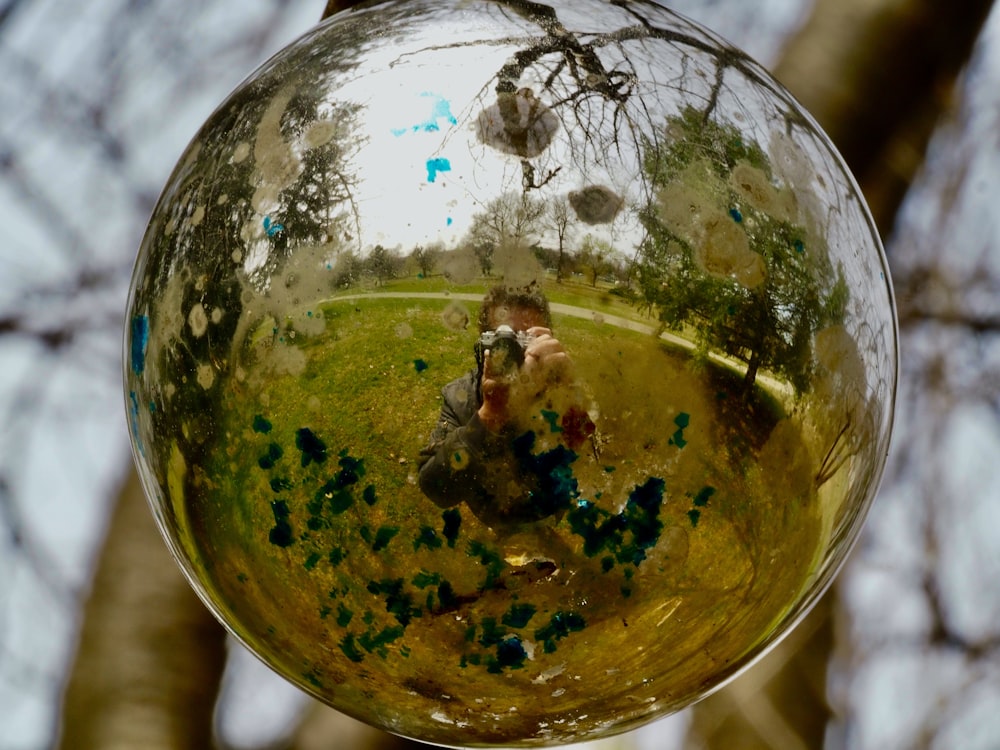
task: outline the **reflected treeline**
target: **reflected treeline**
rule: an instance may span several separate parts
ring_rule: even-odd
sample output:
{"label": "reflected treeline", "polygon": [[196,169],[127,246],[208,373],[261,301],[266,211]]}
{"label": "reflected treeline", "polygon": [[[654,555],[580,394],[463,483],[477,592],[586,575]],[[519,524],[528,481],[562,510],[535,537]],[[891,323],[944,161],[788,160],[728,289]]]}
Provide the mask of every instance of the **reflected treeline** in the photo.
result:
{"label": "reflected treeline", "polygon": [[494,279],[503,276],[503,264],[513,256],[531,259],[534,269],[557,281],[574,278],[596,288],[604,288],[631,300],[637,299],[637,292],[630,287],[635,276],[634,247],[618,249],[604,233],[593,232],[580,220],[574,202],[591,201],[578,210],[610,213],[605,205],[595,206],[596,202],[617,204],[611,219],[624,201],[607,188],[600,188],[599,198],[572,193],[543,200],[530,193],[507,192],[489,201],[482,210],[473,215],[469,231],[451,248],[440,241],[406,247],[376,245],[360,253],[350,249],[340,250],[333,271],[333,287],[341,289],[357,285],[382,284],[392,279],[415,276],[423,278],[439,275],[464,284],[472,278],[455,278],[455,269],[472,266],[476,277]]}

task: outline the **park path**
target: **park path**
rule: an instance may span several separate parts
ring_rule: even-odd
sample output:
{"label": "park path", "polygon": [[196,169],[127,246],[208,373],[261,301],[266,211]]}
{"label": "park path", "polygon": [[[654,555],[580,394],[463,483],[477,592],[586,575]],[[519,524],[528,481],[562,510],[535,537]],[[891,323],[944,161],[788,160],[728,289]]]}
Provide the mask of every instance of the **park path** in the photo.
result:
{"label": "park path", "polygon": [[[549,306],[553,313],[570,316],[654,336],[657,332],[657,327],[636,320],[583,307],[553,302]],[[471,293],[425,292],[368,292],[339,296],[329,301],[371,299],[413,299],[454,300],[477,303],[482,301],[484,295]],[[757,383],[764,387],[774,395],[784,398],[794,398],[794,391],[790,384],[763,373],[757,373]],[[695,350],[696,343],[668,331],[660,331],[659,339],[689,350]],[[735,359],[711,351],[708,356],[715,361],[742,374],[746,372],[746,365]]]}

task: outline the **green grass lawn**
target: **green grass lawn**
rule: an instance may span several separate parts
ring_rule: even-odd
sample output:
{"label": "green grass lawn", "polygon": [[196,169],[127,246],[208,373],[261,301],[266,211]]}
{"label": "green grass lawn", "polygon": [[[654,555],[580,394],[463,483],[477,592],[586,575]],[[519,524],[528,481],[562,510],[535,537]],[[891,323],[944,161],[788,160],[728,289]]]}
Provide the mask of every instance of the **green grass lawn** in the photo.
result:
{"label": "green grass lawn", "polygon": [[[444,313],[459,304],[474,322],[478,305],[455,296],[482,293],[482,285],[458,289],[432,278],[399,280],[360,296],[356,292],[315,305],[270,336],[257,336],[244,355],[244,379],[227,384],[218,444],[205,465],[188,472],[188,505],[206,569],[221,609],[248,624],[243,638],[278,661],[291,678],[318,692],[334,690],[363,716],[374,692],[412,714],[432,712],[442,691],[463,701],[490,694],[522,705],[516,724],[600,699],[626,710],[644,689],[542,676],[652,667],[680,694],[699,687],[721,658],[734,662],[766,634],[800,591],[819,544],[817,512],[809,492],[773,481],[772,472],[787,472],[797,454],[772,447],[776,425],[788,423],[772,400],[745,403],[728,392],[739,377],[652,336],[579,317],[556,315],[553,328],[573,360],[577,391],[590,410],[598,432],[570,463],[579,503],[594,506],[587,527],[568,514],[544,519],[526,530],[487,528],[461,503],[448,514],[422,495],[416,481],[419,454],[437,420],[442,386],[473,367],[474,325],[457,329]],[[628,558],[590,533],[645,518],[643,555]],[[623,304],[585,286],[551,286],[551,300],[601,311]],[[558,560],[558,574],[532,578],[506,560],[523,551]],[[641,518],[626,509],[640,487],[663,486],[662,504]],[[378,293],[446,292],[441,298],[386,298]],[[539,441],[559,439],[552,422],[538,421]]]}

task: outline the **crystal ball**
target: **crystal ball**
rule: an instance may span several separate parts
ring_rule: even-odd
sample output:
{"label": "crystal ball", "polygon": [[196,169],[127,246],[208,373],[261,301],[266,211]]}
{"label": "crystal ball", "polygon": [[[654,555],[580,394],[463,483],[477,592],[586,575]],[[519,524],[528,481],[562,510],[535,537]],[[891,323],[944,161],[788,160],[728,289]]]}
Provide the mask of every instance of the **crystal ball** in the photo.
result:
{"label": "crystal ball", "polygon": [[713,34],[652,2],[409,0],[371,4],[327,19],[259,68],[212,114],[180,159],[153,213],[135,267],[125,335],[125,394],[136,461],[162,535],[197,592],[222,623],[275,671],[334,708],[397,734],[450,746],[544,746],[613,735],[686,706],[726,682],[767,651],[821,596],[856,538],[882,473],[891,428],[897,369],[896,324],[886,261],[869,213],[841,158],[807,113],[756,63]]}

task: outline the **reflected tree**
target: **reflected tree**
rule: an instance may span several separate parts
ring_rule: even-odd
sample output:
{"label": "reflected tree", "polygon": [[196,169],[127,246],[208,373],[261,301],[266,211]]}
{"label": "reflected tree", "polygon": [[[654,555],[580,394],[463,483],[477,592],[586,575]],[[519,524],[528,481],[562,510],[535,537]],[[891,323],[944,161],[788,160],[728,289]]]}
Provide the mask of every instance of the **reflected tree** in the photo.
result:
{"label": "reflected tree", "polygon": [[388,281],[398,276],[403,266],[403,260],[395,250],[385,248],[382,244],[377,244],[370,252],[364,260],[364,267],[367,272],[376,279],[377,284],[383,285]]}
{"label": "reflected tree", "polygon": [[652,198],[639,214],[647,234],[641,252],[640,275],[643,298],[657,311],[662,325],[677,330],[695,330],[698,342],[705,350],[717,350],[746,364],[743,392],[749,394],[762,367],[788,380],[799,394],[807,390],[813,370],[813,334],[821,328],[843,321],[849,294],[842,272],[832,267],[823,240],[799,220],[798,198],[787,188],[776,185],[768,157],[757,143],[750,142],[735,126],[719,123],[701,111],[689,108],[668,120],[662,143],[646,142],[643,165],[652,189]]}
{"label": "reflected tree", "polygon": [[347,102],[327,103],[317,97],[299,93],[289,104],[281,121],[281,132],[286,142],[297,145],[302,154],[299,178],[281,193],[279,214],[271,222],[280,221],[282,230],[275,233],[294,246],[306,243],[325,244],[334,242],[350,246],[360,234],[359,215],[354,201],[357,179],[348,169],[349,160],[364,143],[357,136],[357,117],[360,106]]}
{"label": "reflected tree", "polygon": [[409,259],[416,267],[420,275],[425,278],[430,276],[436,267],[444,251],[443,245],[440,242],[427,245],[416,245],[410,253]]}
{"label": "reflected tree", "polygon": [[535,244],[543,228],[542,221],[546,211],[546,203],[526,193],[508,192],[488,202],[482,211],[474,215],[465,243],[473,251],[483,274],[488,276],[492,272],[497,251],[501,248],[527,248]]}
{"label": "reflected tree", "polygon": [[570,204],[564,196],[555,196],[548,202],[548,225],[557,239],[557,255],[555,265],[557,282],[562,282],[566,273],[567,247],[572,231],[573,225]]}
{"label": "reflected tree", "polygon": [[614,250],[607,241],[588,234],[584,238],[575,259],[577,268],[585,273],[592,287],[596,287],[598,280],[612,272],[614,265],[613,260]]}

